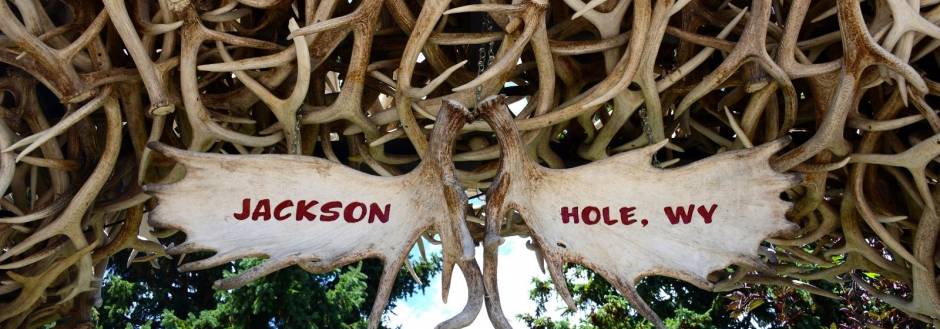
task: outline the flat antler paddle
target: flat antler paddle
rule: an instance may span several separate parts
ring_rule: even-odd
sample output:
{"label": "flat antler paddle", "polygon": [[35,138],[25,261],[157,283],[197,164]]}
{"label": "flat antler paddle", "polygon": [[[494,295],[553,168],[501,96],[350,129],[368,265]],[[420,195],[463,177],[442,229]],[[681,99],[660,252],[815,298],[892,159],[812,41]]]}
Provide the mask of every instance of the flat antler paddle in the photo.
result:
{"label": "flat antler paddle", "polygon": [[445,102],[432,133],[429,157],[410,173],[394,177],[372,176],[320,158],[289,155],[226,155],[190,152],[155,143],[148,145],[185,166],[186,175],[181,181],[171,184],[145,186],[146,190],[160,200],[149,219],[153,225],[178,229],[188,234],[186,242],[169,250],[172,255],[210,249],[217,253],[211,257],[181,265],[183,271],[201,270],[246,257],[268,257],[265,262],[239,275],[217,281],[214,286],[219,289],[236,288],[282,268],[296,264],[311,272],[323,272],[366,258],[379,258],[385,263],[377,296],[369,318],[369,328],[377,328],[396,277],[411,248],[424,231],[434,228],[440,235],[443,249],[445,301],[453,265],[459,265],[468,283],[468,301],[462,312],[437,327],[456,329],[470,324],[482,308],[483,291],[480,270],[473,256],[473,242],[464,220],[467,197],[457,182],[452,159],[453,143],[458,132],[471,116],[460,104]]}
{"label": "flat antler paddle", "polygon": [[557,290],[572,310],[576,307],[565,283],[563,263],[570,262],[583,264],[604,277],[643,315],[660,328],[664,328],[662,321],[639,296],[633,286],[639,278],[649,275],[663,275],[685,280],[707,290],[712,287],[707,275],[737,262],[766,268],[756,255],[760,241],[797,228],[783,217],[790,204],[780,199],[780,194],[800,181],[799,175],[777,173],[770,167],[769,157],[786,145],[785,139],[750,149],[726,152],[677,169],[664,170],[650,165],[653,154],[665,145],[665,141],[574,168],[560,170],[543,168],[527,157],[521,139],[502,96],[492,96],[478,106],[481,116],[494,130],[501,146],[502,158],[494,185],[487,191],[486,226],[484,265],[484,284],[487,294],[486,305],[491,320],[497,328],[510,328],[501,310],[496,281],[496,264],[502,219],[510,208],[518,211],[529,228],[535,243],[545,260]]}

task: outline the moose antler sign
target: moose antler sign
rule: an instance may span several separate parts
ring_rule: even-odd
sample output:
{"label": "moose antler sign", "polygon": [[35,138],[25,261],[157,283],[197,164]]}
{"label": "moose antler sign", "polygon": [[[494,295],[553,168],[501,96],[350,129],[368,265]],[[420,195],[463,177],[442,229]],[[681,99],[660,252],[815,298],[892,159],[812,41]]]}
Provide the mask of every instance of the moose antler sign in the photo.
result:
{"label": "moose antler sign", "polygon": [[[246,257],[268,257],[267,261],[239,275],[217,281],[214,287],[222,289],[236,288],[279,269],[296,264],[311,272],[322,272],[366,258],[379,258],[385,263],[376,301],[371,312],[369,328],[377,328],[396,277],[411,248],[423,232],[433,227],[440,235],[443,247],[444,274],[448,279],[455,263],[460,266],[469,285],[468,303],[462,312],[438,327],[445,328],[461,328],[472,322],[482,306],[482,290],[479,267],[474,259],[473,242],[463,222],[467,197],[457,183],[451,159],[454,136],[469,118],[469,113],[457,107],[445,106],[436,118],[438,123],[432,133],[431,156],[416,169],[405,175],[394,177],[371,176],[323,159],[288,155],[224,155],[190,152],[155,144],[149,146],[175,160],[186,168],[186,177],[174,184],[145,186],[147,190],[158,198],[159,203],[150,218],[153,225],[176,228],[188,234],[186,242],[169,250],[172,255],[208,249],[217,252],[213,257],[182,265],[181,271],[205,269]],[[444,281],[445,300],[449,280]]]}
{"label": "moose antler sign", "polygon": [[[438,327],[465,327],[477,316],[485,297],[489,318],[498,328],[510,328],[501,310],[496,282],[497,259],[502,219],[510,208],[521,213],[561,295],[572,309],[575,305],[564,283],[563,262],[583,263],[606,278],[659,328],[663,324],[635,292],[633,285],[638,278],[655,273],[680,278],[705,289],[712,287],[706,275],[735,263],[760,264],[756,251],[762,240],[795,228],[783,217],[790,204],[780,199],[779,194],[799,181],[798,176],[778,173],[771,169],[767,159],[785,144],[780,141],[750,149],[724,153],[678,169],[663,170],[650,165],[652,155],[664,146],[662,142],[573,169],[555,170],[540,167],[525,155],[523,144],[502,96],[488,98],[478,106],[480,116],[495,130],[502,154],[499,171],[487,194],[483,274],[474,258],[474,243],[464,219],[468,199],[456,178],[452,157],[455,134],[473,115],[460,104],[445,100],[433,131],[428,158],[414,171],[397,177],[371,176],[322,159],[284,155],[218,155],[177,150],[158,143],[150,146],[186,167],[186,177],[174,184],[146,186],[160,201],[151,218],[155,225],[180,229],[187,234],[187,242],[170,250],[171,254],[213,249],[217,255],[183,265],[182,270],[200,270],[241,258],[263,256],[270,259],[245,273],[217,282],[216,288],[236,288],[273,271],[295,264],[316,273],[373,256],[386,262],[378,297],[370,316],[370,328],[375,328],[386,305],[392,283],[410,248],[422,233],[433,227],[440,235],[444,252],[444,298],[454,264],[461,266],[471,293],[463,312]],[[733,184],[722,178],[737,177]]]}
{"label": "moose antler sign", "polygon": [[750,149],[723,153],[678,169],[662,170],[651,165],[652,156],[665,145],[665,141],[576,168],[560,170],[543,168],[526,157],[521,139],[502,96],[492,96],[479,105],[480,115],[492,126],[501,145],[502,157],[498,174],[487,194],[487,215],[484,261],[484,273],[488,313],[495,327],[509,328],[502,313],[496,289],[496,261],[503,215],[510,209],[518,211],[526,223],[559,293],[572,310],[576,307],[566,285],[562,268],[564,262],[580,263],[600,274],[631,302],[637,310],[660,328],[665,328],[659,318],[636,293],[634,285],[639,277],[656,274],[676,277],[706,289],[713,287],[706,275],[735,263],[764,267],[757,257],[758,246],[764,239],[795,229],[795,225],[784,219],[790,203],[780,199],[780,194],[800,181],[797,175],[776,173],[769,165],[769,157],[785,145],[785,139]]}

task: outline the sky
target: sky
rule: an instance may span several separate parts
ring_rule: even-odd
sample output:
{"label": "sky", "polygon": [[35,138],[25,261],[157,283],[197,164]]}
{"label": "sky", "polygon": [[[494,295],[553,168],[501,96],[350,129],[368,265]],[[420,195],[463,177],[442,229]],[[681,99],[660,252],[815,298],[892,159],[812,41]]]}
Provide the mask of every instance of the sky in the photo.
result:
{"label": "sky", "polygon": [[[515,316],[525,313],[533,313],[536,306],[529,296],[533,278],[547,279],[549,274],[540,272],[534,253],[526,248],[525,243],[529,238],[509,237],[499,248],[498,282],[502,305],[507,318],[515,328],[526,328],[525,324]],[[464,306],[467,296],[467,290],[464,278],[459,268],[455,268],[448,303],[444,304],[441,298],[441,278],[440,274],[434,276],[425,291],[399,302],[388,314],[387,326],[422,329],[430,328],[458,313]],[[565,310],[564,302],[557,298],[551,298],[546,308],[549,316],[557,317]],[[489,329],[493,327],[489,322],[484,306],[469,329]],[[476,258],[482,269],[482,248],[478,246]],[[440,253],[440,248],[435,245],[431,252]],[[420,257],[413,252],[413,257]]]}

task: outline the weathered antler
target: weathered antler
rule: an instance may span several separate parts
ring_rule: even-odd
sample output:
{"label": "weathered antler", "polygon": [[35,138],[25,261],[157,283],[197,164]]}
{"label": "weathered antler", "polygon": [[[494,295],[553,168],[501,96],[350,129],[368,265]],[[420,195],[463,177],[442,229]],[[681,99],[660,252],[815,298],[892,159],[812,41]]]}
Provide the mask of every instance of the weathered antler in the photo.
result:
{"label": "weathered antler", "polygon": [[[167,251],[172,255],[205,250],[216,251],[211,257],[181,265],[183,271],[202,270],[242,258],[263,256],[269,259],[239,275],[219,280],[214,286],[220,289],[233,289],[285,267],[297,264],[308,270],[322,272],[366,258],[380,258],[385,264],[376,300],[369,318],[370,328],[377,328],[399,269],[422,232],[433,228],[441,237],[444,253],[444,298],[449,288],[449,277],[454,264],[459,264],[471,288],[466,310],[441,327],[462,327],[472,322],[482,302],[479,268],[473,258],[473,242],[463,222],[467,201],[462,188],[457,184],[451,159],[453,137],[469,118],[469,111],[447,104],[439,114],[431,141],[431,157],[410,173],[393,177],[378,177],[364,174],[323,159],[281,155],[217,155],[179,150],[157,143],[150,146],[186,167],[186,177],[173,184],[147,185],[145,189],[156,196],[161,205],[152,212],[150,219],[157,226],[178,229],[187,233],[187,241]],[[254,174],[259,168],[276,168],[282,174],[278,177],[262,177]],[[201,200],[209,200],[220,207],[204,207]],[[238,186],[254,186],[250,192]],[[192,194],[204,194],[193,199]]]}
{"label": "weathered antler", "polygon": [[[682,168],[664,171],[650,165],[652,155],[665,145],[665,141],[576,168],[561,170],[540,168],[525,155],[518,132],[513,125],[503,97],[494,95],[479,105],[481,116],[493,127],[502,146],[503,156],[499,173],[487,195],[487,233],[484,240],[485,252],[484,274],[488,295],[487,303],[492,320],[504,324],[496,290],[496,261],[503,216],[511,209],[518,211],[524,219],[546,262],[556,288],[572,310],[576,306],[567,288],[563,268],[565,261],[584,264],[608,280],[643,315],[660,328],[666,328],[632,287],[640,277],[653,274],[667,275],[686,280],[702,288],[713,287],[706,277],[710,272],[723,269],[732,263],[763,264],[757,257],[757,247],[763,239],[793,230],[793,226],[782,218],[789,204],[779,199],[780,193],[799,181],[797,176],[777,173],[770,169],[769,157],[786,143],[778,141],[759,148],[725,153]],[[732,172],[759,189],[738,189],[720,178]],[[686,184],[699,187],[694,190],[683,189]],[[696,214],[704,221],[697,223]]]}
{"label": "weathered antler", "polygon": [[[940,79],[940,2],[933,0],[740,1],[684,0],[528,0],[512,2],[442,0],[272,1],[109,0],[101,1],[0,1],[0,187],[0,244],[0,295],[13,303],[0,306],[5,327],[39,327],[61,317],[67,326],[87,325],[104,270],[118,251],[131,249],[130,261],[153,261],[165,254],[155,242],[178,232],[172,228],[151,233],[147,220],[168,221],[159,211],[172,202],[206,203],[200,193],[163,194],[164,200],[152,200],[140,184],[187,184],[195,159],[261,160],[265,165],[243,168],[239,175],[302,181],[292,167],[313,162],[363,179],[344,185],[350,197],[389,186],[371,183],[414,180],[406,189],[447,210],[413,228],[386,251],[386,276],[394,274],[419,235],[444,244],[444,294],[455,265],[467,276],[472,297],[462,313],[441,327],[463,327],[477,314],[484,284],[472,255],[473,243],[483,244],[487,309],[495,326],[509,327],[495,290],[496,249],[504,236],[533,236],[530,244],[560,284],[562,261],[579,261],[600,272],[642,308],[643,302],[629,293],[636,273],[620,269],[623,257],[573,259],[577,243],[545,233],[543,211],[559,211],[533,196],[521,200],[513,193],[521,186],[544,186],[513,177],[534,172],[576,172],[651,153],[654,159],[627,168],[639,172],[702,161],[665,172],[682,172],[738,154],[768,154],[775,141],[790,134],[795,141],[771,161],[774,170],[805,173],[803,183],[784,192],[793,205],[786,218],[800,229],[776,237],[761,229],[739,233],[750,242],[763,240],[761,265],[752,257],[733,274],[715,273],[706,281],[723,291],[752,283],[798,287],[820,296],[841,297],[810,284],[817,279],[857,287],[920,320],[938,322],[937,179]],[[274,255],[263,267],[223,284],[233,286],[292,263],[317,272],[357,258],[336,257],[313,262],[300,256]],[[716,184],[759,193],[762,189],[741,173],[727,173]],[[878,284],[852,274],[858,270],[877,272],[908,291],[875,290]],[[604,180],[641,179],[628,172],[592,174],[589,195],[599,194]],[[483,210],[467,210],[464,192],[490,193]],[[527,210],[525,223],[505,224],[499,215],[507,209]],[[462,105],[479,105],[489,119],[469,122]],[[162,143],[182,164],[150,151],[147,143]],[[222,254],[201,262],[206,266],[233,259]],[[376,303],[370,320],[376,325],[385,303]],[[693,272],[717,269],[720,265],[694,263]],[[707,286],[700,273],[682,278]],[[574,205],[580,197],[555,191]],[[766,223],[784,227],[777,213]],[[386,177],[356,174],[349,166]],[[332,238],[318,241],[330,246],[344,241]],[[231,192],[248,193],[253,189],[241,186]],[[480,102],[499,93],[507,98]],[[512,117],[499,102],[511,103]],[[267,177],[275,162],[280,173]],[[736,168],[751,156],[725,166]]]}

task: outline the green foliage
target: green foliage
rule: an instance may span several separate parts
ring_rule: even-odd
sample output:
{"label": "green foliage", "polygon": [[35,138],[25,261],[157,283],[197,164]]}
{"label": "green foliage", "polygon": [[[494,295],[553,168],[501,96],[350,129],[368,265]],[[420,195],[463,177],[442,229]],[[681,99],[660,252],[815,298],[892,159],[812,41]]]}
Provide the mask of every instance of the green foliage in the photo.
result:
{"label": "green foliage", "polygon": [[132,282],[127,281],[117,275],[106,277],[104,284],[107,288],[107,293],[110,299],[108,303],[99,308],[97,312],[99,318],[112,319],[121,319],[130,314],[134,313],[132,309],[135,306],[132,302],[135,297],[142,293],[140,287]]}
{"label": "green foliage", "polygon": [[[810,294],[806,291],[788,287],[749,285],[735,291],[722,293],[704,291],[682,281],[664,277],[647,277],[638,284],[637,290],[640,295],[663,320],[669,329],[729,328],[861,328],[867,325],[890,328],[925,328],[924,324],[912,320],[901,312],[874,298],[850,282],[843,284],[824,282],[814,282],[818,287],[840,294],[845,300],[835,300]],[[652,328],[607,281],[584,267],[575,265],[568,268],[566,274],[568,286],[578,307],[577,314],[566,310],[557,320],[546,315],[545,303],[558,296],[549,280],[534,280],[530,298],[538,304],[533,313],[517,316],[531,328],[548,329],[617,329]],[[861,273],[880,289],[902,294],[905,288],[902,284],[887,280],[876,274]]]}
{"label": "green foliage", "polygon": [[[211,289],[212,281],[244,271],[260,263],[257,259],[243,260],[220,268],[180,274],[170,259],[162,259],[158,269],[142,263],[128,268],[119,263],[111,266],[103,284],[104,304],[96,309],[98,328],[162,328],[185,329],[224,328],[321,328],[363,329],[375,295],[382,266],[378,261],[366,261],[323,274],[311,274],[295,267],[284,269],[239,289],[216,291]],[[812,282],[817,286],[840,295],[845,300],[839,301],[812,295],[803,290],[773,286],[750,286],[730,292],[715,293],[702,290],[682,281],[664,277],[649,277],[640,282],[636,289],[670,329],[729,328],[823,328],[844,329],[874,326],[889,328],[926,328],[924,324],[913,320],[851,283]],[[567,284],[578,306],[576,312],[566,311],[559,316],[550,316],[546,306],[550,301],[559,299],[551,281],[534,279],[530,297],[537,305],[532,313],[517,316],[531,329],[648,329],[652,328],[606,280],[582,266],[571,266],[566,271]],[[423,290],[432,276],[439,271],[439,255],[426,262],[416,263],[415,269],[424,284],[417,283],[403,270],[398,276],[392,295],[392,302]],[[860,272],[856,273],[879,290],[905,297],[906,286],[877,274]]]}
{"label": "green foliage", "polygon": [[[150,268],[146,263],[128,268],[118,265],[112,266],[103,286],[104,304],[97,309],[98,328],[141,328],[154,327],[174,329],[241,328],[314,328],[358,329],[367,327],[366,318],[372,307],[382,266],[378,261],[367,261],[323,274],[312,274],[294,266],[281,270],[243,287],[225,291],[215,291],[210,288],[213,281],[245,271],[262,261],[258,259],[245,259],[216,270],[179,273],[168,260],[161,261],[160,269]],[[398,276],[389,307],[393,307],[396,300],[424,290],[431,276],[439,271],[439,255],[427,261],[415,263],[415,271],[424,284],[416,283],[404,269]]]}
{"label": "green foliage", "polygon": [[676,312],[675,316],[664,321],[666,326],[669,328],[680,329],[701,329],[710,328],[711,319],[710,315],[711,311],[704,313],[698,313],[684,308],[680,308]]}

